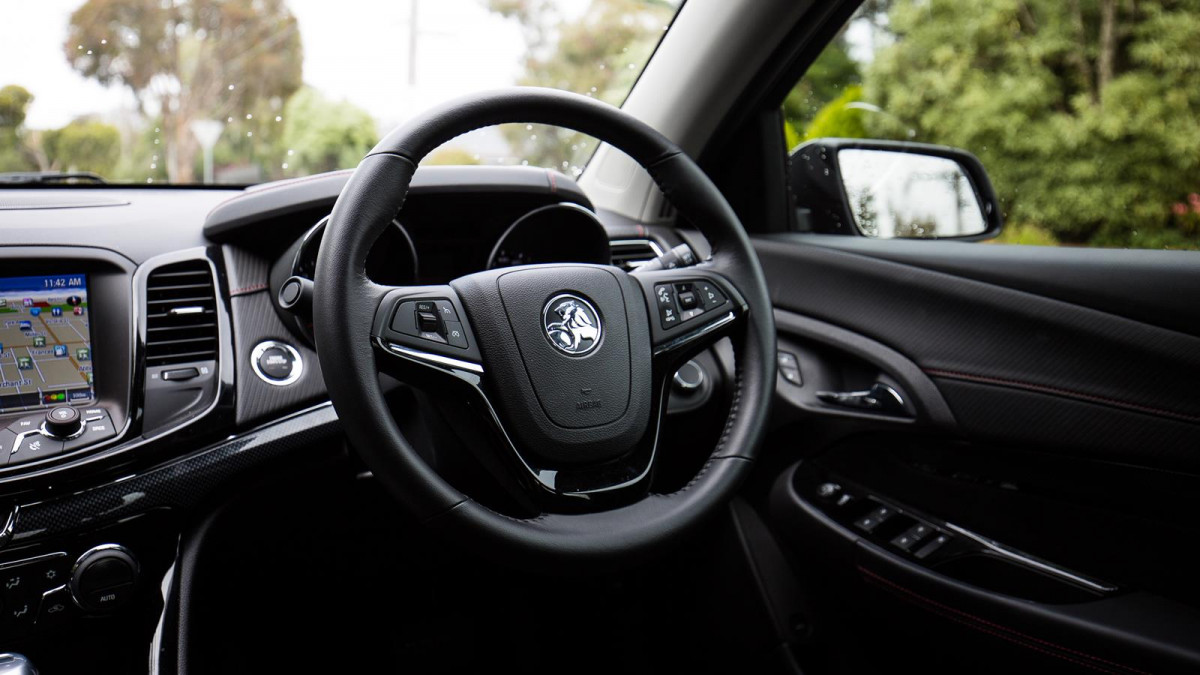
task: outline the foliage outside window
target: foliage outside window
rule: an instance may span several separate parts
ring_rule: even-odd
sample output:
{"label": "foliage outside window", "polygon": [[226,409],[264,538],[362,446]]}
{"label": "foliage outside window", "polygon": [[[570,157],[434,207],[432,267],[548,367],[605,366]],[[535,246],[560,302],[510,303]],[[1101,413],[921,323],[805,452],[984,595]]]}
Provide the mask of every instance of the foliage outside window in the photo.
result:
{"label": "foliage outside window", "polygon": [[[380,0],[339,5],[337,26],[314,26],[311,17],[328,10],[323,0],[45,0],[64,9],[62,24],[0,22],[0,43],[24,31],[55,45],[57,65],[70,67],[78,91],[124,92],[124,104],[101,104],[62,125],[49,126],[34,119],[39,96],[53,98],[35,76],[22,77],[22,65],[10,58],[0,68],[0,172],[92,171],[114,182],[203,183],[210,171],[216,183],[252,183],[351,167],[394,125],[403,121],[402,111],[374,109],[354,96],[332,95],[305,79],[312,59],[350,74],[387,70],[370,86],[413,93],[412,99],[442,100],[443,78],[466,77],[486,60],[503,59],[510,74],[468,89],[528,84],[562,89],[621,104],[680,6],[680,0]],[[526,164],[578,175],[595,148],[595,141],[570,131],[527,125],[507,125],[461,137],[432,153],[426,164]],[[306,43],[306,36],[357,35],[367,23],[385,26],[386,40],[356,42],[351,50]],[[439,63],[423,49],[436,40],[453,51],[458,62]],[[437,66],[435,79],[423,74],[418,64]],[[400,60],[408,78],[394,78]],[[476,38],[466,38],[473,21]]]}
{"label": "foliage outside window", "polygon": [[1200,51],[1200,0],[872,0],[866,3],[822,54],[783,105],[789,144],[812,138],[837,136],[903,139],[961,147],[977,155],[988,170],[1005,211],[1006,229],[1002,242],[1115,247],[1200,249]]}

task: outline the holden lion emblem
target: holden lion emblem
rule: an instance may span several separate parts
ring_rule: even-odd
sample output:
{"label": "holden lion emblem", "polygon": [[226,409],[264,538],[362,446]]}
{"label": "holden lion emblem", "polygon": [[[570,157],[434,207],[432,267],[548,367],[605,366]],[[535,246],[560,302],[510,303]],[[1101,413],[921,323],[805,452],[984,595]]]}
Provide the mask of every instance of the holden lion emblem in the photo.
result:
{"label": "holden lion emblem", "polygon": [[583,355],[593,350],[599,343],[601,332],[601,325],[598,313],[586,300],[572,294],[560,294],[551,299],[546,305],[543,311],[543,326],[549,340],[558,349],[570,355]]}

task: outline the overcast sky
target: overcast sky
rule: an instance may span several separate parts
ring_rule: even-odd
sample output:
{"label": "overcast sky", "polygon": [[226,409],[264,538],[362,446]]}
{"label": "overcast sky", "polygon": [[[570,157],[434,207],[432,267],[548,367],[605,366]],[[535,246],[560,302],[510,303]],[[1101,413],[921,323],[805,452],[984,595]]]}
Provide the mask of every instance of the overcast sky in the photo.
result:
{"label": "overcast sky", "polygon": [[[413,113],[439,101],[476,90],[512,84],[519,74],[524,45],[519,27],[488,11],[481,0],[419,0],[417,76],[415,88],[407,83],[411,0],[288,0],[298,20],[304,47],[304,81],[333,98],[345,98],[365,108],[387,129]],[[36,95],[26,122],[30,128],[59,128],[81,114],[110,112],[135,105],[131,96],[124,88],[105,88],[76,74],[68,65],[62,51],[69,16],[84,0],[0,0],[0,86],[19,83]],[[579,11],[587,0],[560,0],[565,14]]]}

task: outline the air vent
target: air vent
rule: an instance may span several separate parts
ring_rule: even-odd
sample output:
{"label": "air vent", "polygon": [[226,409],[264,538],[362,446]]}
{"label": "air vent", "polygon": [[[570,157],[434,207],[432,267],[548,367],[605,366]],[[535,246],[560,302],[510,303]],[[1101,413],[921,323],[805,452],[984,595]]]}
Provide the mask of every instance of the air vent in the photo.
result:
{"label": "air vent", "polygon": [[147,368],[196,361],[215,360],[217,353],[217,317],[213,279],[209,265],[200,259],[162,266],[148,275],[146,290],[146,328]]}
{"label": "air vent", "polygon": [[610,242],[612,264],[627,271],[635,269],[661,255],[663,252],[656,242],[646,239],[638,239],[634,240],[615,240]]}

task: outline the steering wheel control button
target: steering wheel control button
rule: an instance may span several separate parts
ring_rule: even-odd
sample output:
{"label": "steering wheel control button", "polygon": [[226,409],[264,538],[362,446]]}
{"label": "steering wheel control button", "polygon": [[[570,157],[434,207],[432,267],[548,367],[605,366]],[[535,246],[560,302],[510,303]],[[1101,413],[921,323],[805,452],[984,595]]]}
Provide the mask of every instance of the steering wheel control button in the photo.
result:
{"label": "steering wheel control button", "polygon": [[390,326],[393,331],[431,342],[467,349],[468,345],[465,332],[456,310],[451,302],[445,299],[423,299],[400,302]]}
{"label": "steering wheel control button", "polygon": [[84,423],[83,418],[78,409],[67,406],[59,406],[48,411],[45,416],[44,429],[52,438],[63,439],[73,437],[82,432]]}
{"label": "steering wheel control button", "polygon": [[266,383],[276,386],[283,386],[295,382],[300,376],[303,370],[303,362],[297,350],[289,344],[273,341],[268,341],[259,344],[252,350],[250,359],[252,368],[257,376]]}
{"label": "steering wheel control button", "polygon": [[456,311],[454,308],[452,303],[447,300],[435,300],[435,306],[440,317],[444,322],[458,322],[460,321]]}
{"label": "steering wheel control button", "polygon": [[118,545],[108,544],[88,550],[76,561],[70,581],[70,591],[77,605],[83,610],[96,613],[113,611],[125,604],[132,598],[135,591],[139,568],[137,561],[127,549]]}
{"label": "steering wheel control button", "polygon": [[685,284],[680,286],[678,300],[680,308],[685,311],[695,309],[699,306],[700,302],[699,298],[692,289],[691,285]]}
{"label": "steering wheel control button", "polygon": [[699,281],[694,284],[696,293],[703,307],[706,311],[722,305],[727,301],[724,295],[711,283],[704,281]]}
{"label": "steering wheel control button", "polygon": [[602,326],[599,313],[588,301],[574,294],[564,293],[551,298],[543,308],[543,326],[550,343],[560,351],[573,356],[583,356],[594,350],[600,343],[602,332]]}
{"label": "steering wheel control button", "polygon": [[445,321],[446,339],[451,346],[465,349],[469,347],[462,324],[457,321]]}
{"label": "steering wheel control button", "polygon": [[695,280],[656,285],[654,290],[662,328],[667,329],[673,328],[726,303],[727,299],[711,282]]}
{"label": "steering wheel control button", "polygon": [[165,381],[183,381],[193,379],[199,376],[199,370],[195,367],[187,367],[162,371],[161,375],[161,379]]}

